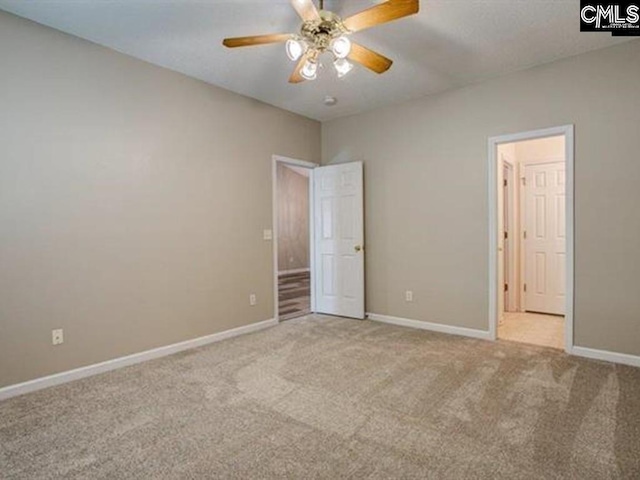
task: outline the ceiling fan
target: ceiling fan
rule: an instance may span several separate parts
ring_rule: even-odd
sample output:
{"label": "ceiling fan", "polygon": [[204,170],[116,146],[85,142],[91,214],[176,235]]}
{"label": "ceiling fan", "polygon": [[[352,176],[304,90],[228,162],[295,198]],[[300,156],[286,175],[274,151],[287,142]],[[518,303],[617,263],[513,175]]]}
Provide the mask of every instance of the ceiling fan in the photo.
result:
{"label": "ceiling fan", "polygon": [[346,75],[353,67],[349,60],[356,62],[379,74],[388,70],[393,61],[376,52],[349,40],[348,36],[355,32],[417,13],[419,9],[419,0],[389,0],[344,19],[332,12],[324,10],[324,1],[320,0],[319,11],[311,0],[291,0],[291,4],[303,21],[298,34],[273,34],[243,37],[227,38],[223,40],[223,45],[230,48],[276,43],[285,43],[286,53],[291,60],[298,62],[289,79],[290,84],[316,79],[320,63],[319,56],[327,51],[333,55],[333,65],[339,77]]}

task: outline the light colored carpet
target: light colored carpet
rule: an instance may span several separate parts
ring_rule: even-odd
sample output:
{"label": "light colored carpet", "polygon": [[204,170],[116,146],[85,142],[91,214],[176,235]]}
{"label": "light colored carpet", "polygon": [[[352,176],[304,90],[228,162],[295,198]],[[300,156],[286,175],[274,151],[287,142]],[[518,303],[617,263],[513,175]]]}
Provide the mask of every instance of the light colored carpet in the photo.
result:
{"label": "light colored carpet", "polygon": [[640,478],[640,369],[570,357],[559,351],[505,342],[488,342],[363,321],[314,316],[288,322],[267,330],[9,400],[0,403],[0,475],[3,479],[82,478],[96,479],[229,478],[324,478],[569,479]]}

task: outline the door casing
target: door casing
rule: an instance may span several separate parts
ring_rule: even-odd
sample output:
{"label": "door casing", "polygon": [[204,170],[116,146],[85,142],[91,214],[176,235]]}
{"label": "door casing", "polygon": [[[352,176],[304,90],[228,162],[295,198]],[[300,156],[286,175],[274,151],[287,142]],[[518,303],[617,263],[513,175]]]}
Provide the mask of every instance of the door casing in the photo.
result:
{"label": "door casing", "polygon": [[503,250],[504,260],[504,283],[508,285],[508,289],[505,293],[505,307],[508,302],[509,309],[504,308],[504,311],[517,311],[519,306],[517,301],[516,258],[516,246],[518,242],[514,210],[515,204],[515,189],[517,177],[514,164],[502,157],[502,167],[505,173],[502,177],[507,183],[504,189],[503,203],[506,214],[504,215],[504,226],[503,230],[508,233],[508,238],[503,239],[505,245]]}

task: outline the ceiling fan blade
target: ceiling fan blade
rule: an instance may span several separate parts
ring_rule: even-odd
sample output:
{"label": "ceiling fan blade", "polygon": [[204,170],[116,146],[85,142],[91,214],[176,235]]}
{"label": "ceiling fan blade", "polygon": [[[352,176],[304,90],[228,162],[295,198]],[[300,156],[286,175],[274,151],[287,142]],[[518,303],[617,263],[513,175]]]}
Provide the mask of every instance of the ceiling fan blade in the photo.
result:
{"label": "ceiling fan blade", "polygon": [[252,46],[265,44],[286,42],[293,35],[289,34],[267,34],[269,35],[264,35],[229,38],[223,39],[223,45],[230,48]]}
{"label": "ceiling fan blade", "polygon": [[319,12],[311,0],[291,0],[291,4],[298,14],[304,21],[315,20],[319,20],[320,18]]}
{"label": "ceiling fan blade", "polygon": [[356,43],[352,43],[351,47],[351,51],[348,57],[350,60],[354,61],[379,74],[383,73],[389,69],[394,61],[376,52]]}
{"label": "ceiling fan blade", "polygon": [[291,74],[289,78],[289,83],[301,83],[305,81],[305,79],[301,74],[300,76],[300,71],[309,57],[309,53],[305,53],[300,59],[298,63]]}
{"label": "ceiling fan blade", "polygon": [[419,11],[419,0],[389,0],[383,3],[346,18],[343,22],[346,28],[353,32],[359,31],[373,26],[415,14]]}

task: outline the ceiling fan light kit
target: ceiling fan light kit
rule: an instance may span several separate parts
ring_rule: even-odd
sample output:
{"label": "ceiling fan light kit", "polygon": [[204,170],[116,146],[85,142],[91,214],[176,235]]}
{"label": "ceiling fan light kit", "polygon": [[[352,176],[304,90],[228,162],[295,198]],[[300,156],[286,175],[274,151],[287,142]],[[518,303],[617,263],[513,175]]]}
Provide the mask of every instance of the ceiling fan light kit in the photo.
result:
{"label": "ceiling fan light kit", "polygon": [[344,35],[338,37],[333,39],[330,45],[331,50],[336,58],[341,59],[346,58],[349,54],[351,50],[351,43],[349,39]]}
{"label": "ceiling fan light kit", "polygon": [[339,78],[343,77],[345,75],[351,71],[354,65],[344,58],[337,58],[333,63],[335,69]]}
{"label": "ceiling fan light kit", "polygon": [[295,68],[289,79],[289,83],[298,83],[317,78],[318,70],[321,65],[320,56],[325,53],[330,53],[333,57],[332,63],[339,79],[352,70],[354,61],[379,74],[383,73],[391,67],[392,61],[380,54],[351,41],[347,36],[355,32],[417,13],[419,9],[419,0],[389,0],[351,16],[343,20],[334,13],[323,9],[323,0],[320,0],[320,10],[316,9],[312,0],[291,0],[291,4],[303,21],[299,34],[279,34],[229,38],[223,40],[223,45],[230,48],[284,42],[286,53],[289,59],[297,63]]}
{"label": "ceiling fan light kit", "polygon": [[307,80],[315,80],[317,76],[318,62],[311,59],[307,59],[304,64],[300,72],[302,77]]}
{"label": "ceiling fan light kit", "polygon": [[288,39],[285,45],[287,55],[291,61],[295,61],[299,60],[302,55],[306,53],[307,47],[306,43],[303,42],[297,38],[293,37]]}

